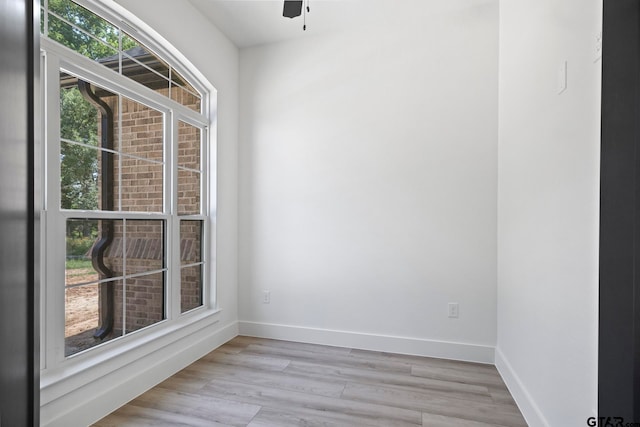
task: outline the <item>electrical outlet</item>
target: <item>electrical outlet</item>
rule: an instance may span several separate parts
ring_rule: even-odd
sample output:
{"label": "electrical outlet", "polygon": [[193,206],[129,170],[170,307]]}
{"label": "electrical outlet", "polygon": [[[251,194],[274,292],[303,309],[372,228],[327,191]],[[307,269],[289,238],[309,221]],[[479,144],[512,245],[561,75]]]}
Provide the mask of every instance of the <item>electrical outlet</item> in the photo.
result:
{"label": "electrical outlet", "polygon": [[270,291],[268,290],[263,290],[262,299],[262,303],[265,304],[269,304],[270,302]]}
{"label": "electrical outlet", "polygon": [[458,318],[459,316],[459,304],[457,303],[449,303],[448,306],[448,317],[451,318]]}

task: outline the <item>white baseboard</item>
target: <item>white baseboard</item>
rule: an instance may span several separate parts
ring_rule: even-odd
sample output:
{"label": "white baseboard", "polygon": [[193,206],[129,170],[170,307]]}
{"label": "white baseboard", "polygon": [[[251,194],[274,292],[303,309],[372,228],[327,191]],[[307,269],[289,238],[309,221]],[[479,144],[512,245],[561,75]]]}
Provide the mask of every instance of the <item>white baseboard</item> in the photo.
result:
{"label": "white baseboard", "polygon": [[494,347],[488,346],[413,338],[331,330],[245,321],[239,321],[239,334],[249,336],[299,342],[386,352],[441,358],[491,364],[494,364]]}
{"label": "white baseboard", "polygon": [[495,365],[512,395],[527,423],[531,427],[549,427],[549,424],[543,414],[506,358],[499,348],[496,348],[495,359]]}
{"label": "white baseboard", "polygon": [[208,329],[203,329],[194,334],[186,336],[166,346],[160,351],[138,360],[105,377],[77,389],[42,407],[41,425],[48,427],[63,427],[86,426],[92,424],[200,358],[238,335],[238,323],[234,322],[221,328],[214,325]]}

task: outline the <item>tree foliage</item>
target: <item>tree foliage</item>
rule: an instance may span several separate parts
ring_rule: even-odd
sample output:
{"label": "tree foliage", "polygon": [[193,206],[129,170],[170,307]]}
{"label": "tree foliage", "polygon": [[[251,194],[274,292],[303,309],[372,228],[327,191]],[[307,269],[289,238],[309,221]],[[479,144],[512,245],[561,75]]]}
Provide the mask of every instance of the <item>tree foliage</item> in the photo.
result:
{"label": "tree foliage", "polygon": [[[92,59],[96,60],[117,54],[119,46],[119,29],[95,14],[69,0],[49,0],[49,10],[65,20],[66,22],[53,15],[49,16],[48,27],[49,31],[48,37]],[[128,37],[123,37],[123,50],[133,47],[136,43]]]}
{"label": "tree foliage", "polygon": [[[61,207],[68,209],[94,210],[98,208],[98,161],[99,151],[93,148],[62,142],[61,147]],[[61,90],[60,109],[60,128],[62,138],[94,146],[98,146],[98,136],[97,127],[98,113],[96,109],[84,99],[77,88]]]}

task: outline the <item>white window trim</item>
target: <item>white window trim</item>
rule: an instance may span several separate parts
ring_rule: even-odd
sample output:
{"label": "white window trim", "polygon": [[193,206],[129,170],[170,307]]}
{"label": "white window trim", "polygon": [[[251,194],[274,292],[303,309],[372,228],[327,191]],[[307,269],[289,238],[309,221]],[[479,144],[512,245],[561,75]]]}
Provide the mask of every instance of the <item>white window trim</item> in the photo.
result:
{"label": "white window trim", "polygon": [[[167,219],[167,232],[173,232],[174,241],[179,241],[179,220],[204,219],[202,258],[205,262],[203,266],[203,306],[182,314],[178,304],[171,304],[170,300],[179,301],[179,285],[171,286],[174,295],[167,295],[167,319],[70,357],[64,358],[64,338],[57,340],[63,348],[56,348],[50,337],[55,333],[64,335],[64,283],[47,282],[47,265],[53,262],[64,270],[64,253],[52,243],[64,241],[64,230],[45,229],[50,214],[81,218],[100,218],[111,217],[109,212],[48,210],[45,203],[42,217],[43,231],[42,254],[43,300],[42,327],[41,404],[44,405],[84,385],[158,351],[176,341],[209,327],[218,322],[220,310],[217,306],[216,289],[215,231],[216,219],[216,91],[203,75],[179,52],[153,30],[119,5],[109,0],[74,0],[79,4],[108,20],[121,26],[180,72],[202,95],[202,115],[183,106],[57,43],[42,37],[43,60],[47,62],[43,76],[44,87],[46,91],[44,105],[49,104],[48,117],[59,117],[59,70],[63,69],[86,78],[91,82],[149,106],[165,114],[165,136],[170,134],[174,137],[164,139],[177,145],[178,121],[184,122],[202,129],[201,172],[201,201],[204,215],[181,216],[165,214],[123,213],[118,211],[117,216],[133,219]],[[59,141],[43,150],[46,163],[56,165],[59,161]],[[46,123],[43,127],[47,142],[56,141],[59,134],[59,124]],[[46,168],[48,176],[42,178],[45,195],[48,183],[59,183],[59,168]],[[165,167],[165,185],[178,182],[167,177],[177,173],[177,161],[171,172]],[[166,278],[179,284],[180,270],[173,265],[173,275]],[[172,261],[180,265],[179,255],[175,261],[168,252],[167,268]],[[59,188],[55,198],[47,200],[60,206]],[[165,197],[165,204],[176,205]],[[175,196],[177,191],[164,191]],[[52,258],[54,254],[63,261]],[[69,62],[62,58],[73,58]],[[61,298],[57,303],[51,302]]]}

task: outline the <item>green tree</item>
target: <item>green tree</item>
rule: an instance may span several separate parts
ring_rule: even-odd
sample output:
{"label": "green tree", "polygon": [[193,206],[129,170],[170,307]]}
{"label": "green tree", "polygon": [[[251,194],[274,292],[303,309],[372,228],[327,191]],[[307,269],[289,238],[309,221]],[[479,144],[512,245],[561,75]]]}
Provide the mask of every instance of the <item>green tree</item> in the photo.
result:
{"label": "green tree", "polygon": [[[68,209],[94,210],[98,208],[98,161],[99,151],[88,147],[62,142],[61,147],[61,207]],[[62,138],[98,147],[98,134],[97,127],[98,113],[96,109],[84,99],[77,88],[61,89],[60,108],[60,129]]]}
{"label": "green tree", "polygon": [[116,54],[119,46],[119,30],[102,18],[69,0],[49,0],[49,10],[68,22],[66,22],[50,14],[48,22],[49,34],[50,38],[92,59],[96,60]]}

